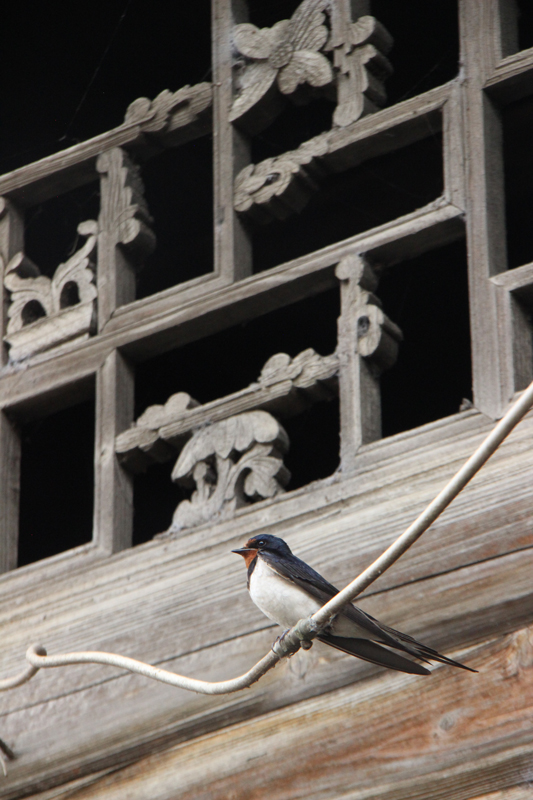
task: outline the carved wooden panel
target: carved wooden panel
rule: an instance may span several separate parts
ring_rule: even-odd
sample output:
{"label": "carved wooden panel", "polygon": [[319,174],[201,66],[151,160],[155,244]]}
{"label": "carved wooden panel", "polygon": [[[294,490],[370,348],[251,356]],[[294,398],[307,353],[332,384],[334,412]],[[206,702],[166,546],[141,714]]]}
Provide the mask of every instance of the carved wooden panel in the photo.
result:
{"label": "carved wooden panel", "polygon": [[196,488],[190,500],[184,500],[178,506],[174,514],[170,531],[177,531],[207,522],[219,516],[223,518],[233,515],[236,509],[255,499],[269,498],[279,494],[290,479],[290,473],[284,465],[282,457],[289,447],[289,442],[286,432],[277,420],[266,411],[250,411],[226,419],[208,426],[195,433],[183,449],[172,472],[172,480],[187,485],[193,481]]}
{"label": "carved wooden panel", "polygon": [[[335,0],[303,0],[290,19],[280,20],[271,28],[258,29],[254,24],[246,23],[235,26],[232,35],[234,46],[240,56],[235,65],[235,96],[229,118],[251,132],[259,131],[274,118],[281,108],[280,96],[293,96],[301,86],[324,91],[330,89],[337,101],[332,123],[336,126],[345,126],[385,104],[386,97],[382,83],[392,69],[385,55],[392,47],[392,38],[374,17],[366,15],[352,21],[347,3]],[[332,62],[325,55],[332,54]]]}
{"label": "carved wooden panel", "polygon": [[[17,671],[28,640],[45,640],[51,651],[93,648],[116,650],[191,674],[220,679],[244,670],[270,646],[275,633],[248,601],[244,576],[228,552],[255,531],[285,536],[297,552],[341,585],[362,568],[430,501],[533,373],[530,312],[533,294],[532,264],[506,270],[500,107],[533,93],[533,53],[505,50],[516,15],[510,0],[458,0],[462,72],[451,82],[386,107],[385,86],[391,40],[365,1],[304,0],[291,16],[262,29],[248,22],[235,2],[213,0],[213,80],[135,100],[121,126],[0,178],[0,192],[7,198],[0,215],[2,337],[12,357],[0,372],[0,498],[3,504],[0,553],[3,635],[2,675]],[[6,798],[80,796],[160,798],[258,793],[256,797],[297,795],[365,798],[525,797],[530,774],[529,710],[519,703],[530,693],[531,631],[531,421],[529,417],[421,542],[360,602],[372,613],[442,648],[472,647],[482,672],[456,690],[445,673],[420,689],[335,654],[323,655],[317,648],[246,694],[217,700],[172,694],[168,687],[148,687],[141,679],[87,666],[41,676],[18,693],[3,695],[0,735],[17,752],[1,792]],[[472,409],[380,442],[379,373],[393,363],[402,336],[376,300],[377,276],[399,262],[467,236],[474,390]],[[200,406],[181,384],[164,405],[148,407],[132,426],[135,364],[334,287],[342,294],[337,347],[333,355],[275,353],[254,384]],[[253,225],[299,214],[327,177],[433,136],[442,134],[444,189],[429,205],[255,275],[249,234]],[[16,571],[20,444],[18,423],[92,395],[96,381],[97,414],[94,543]],[[154,239],[139,174],[143,161],[213,130],[215,268],[212,274],[135,301],[135,273],[153,250]],[[100,177],[102,211],[84,246],[46,281],[23,256],[23,210]],[[341,468],[326,480],[288,492],[283,420],[336,393],[340,398]],[[175,511],[172,535],[130,549],[134,471],[175,459],[174,478],[193,492]],[[252,165],[250,138],[267,127],[285,107],[317,98],[331,102],[332,128],[276,156]],[[353,726],[353,713],[368,701],[363,738]],[[412,714],[422,694],[431,713]],[[291,757],[294,744],[313,779]],[[458,696],[468,716],[449,711]],[[416,11],[407,2],[405,12],[416,25]],[[93,324],[97,281],[98,332]],[[47,316],[31,320],[38,303]],[[323,765],[324,734],[331,749]],[[82,706],[88,724],[77,724]]]}
{"label": "carved wooden panel", "polygon": [[7,331],[4,339],[10,346],[10,360],[17,361],[37,353],[66,344],[74,344],[86,339],[95,328],[96,316],[96,297],[94,252],[97,240],[98,226],[95,221],[85,221],[78,226],[78,234],[87,239],[84,245],[65,262],[57,267],[52,278],[40,274],[39,268],[21,252],[15,255],[5,268],[4,284],[10,295]]}
{"label": "carved wooden panel", "polygon": [[154,461],[166,461],[182,448],[194,429],[254,409],[267,410],[283,418],[298,413],[314,402],[331,397],[336,390],[338,367],[338,359],[336,355],[321,357],[312,349],[307,349],[292,359],[287,354],[281,353],[274,355],[265,363],[257,382],[238,392],[202,405],[182,391],[172,395],[164,405],[150,406],[136,421],[133,426],[118,436],[115,443],[116,451],[122,463],[134,472],[141,471]]}

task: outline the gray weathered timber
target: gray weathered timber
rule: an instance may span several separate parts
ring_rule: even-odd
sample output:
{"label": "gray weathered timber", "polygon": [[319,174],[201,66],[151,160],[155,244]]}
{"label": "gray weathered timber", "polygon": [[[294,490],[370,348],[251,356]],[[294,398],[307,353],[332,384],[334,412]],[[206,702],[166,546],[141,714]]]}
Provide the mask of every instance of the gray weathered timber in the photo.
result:
{"label": "gray weathered timber", "polygon": [[[143,105],[144,114],[134,113],[120,126],[88,140],[6,174],[0,177],[0,193],[14,200],[22,209],[47,200],[56,195],[98,179],[96,164],[97,156],[116,147],[126,147],[141,155],[161,149],[161,145],[147,142],[144,135],[145,127],[154,128],[154,114],[160,111],[149,102]],[[189,90],[189,102],[185,103],[186,109],[181,108],[176,115],[171,114],[163,120],[159,117],[158,121],[166,130],[161,131],[161,125],[157,126],[157,139],[164,140],[167,133],[173,144],[178,139],[183,142],[209,132],[211,125],[210,114],[211,98],[208,84],[199,84],[192,87],[182,87]],[[134,101],[129,110],[136,105]],[[140,111],[137,105],[134,111]]]}
{"label": "gray weathered timber", "polygon": [[525,627],[510,635],[487,640],[465,654],[480,671],[480,675],[450,674],[446,668],[438,668],[432,678],[425,680],[388,673],[370,681],[357,682],[326,695],[302,701],[280,711],[264,713],[247,722],[173,746],[114,773],[100,777],[90,786],[64,794],[77,800],[142,800],[173,800],[269,798],[284,800],[288,795],[303,800],[446,800],[465,800],[484,791],[492,791],[485,800],[522,800],[526,795],[515,786],[528,775],[532,737],[529,721],[533,707],[533,684],[530,665],[533,654],[532,628]]}
{"label": "gray weathered timber", "polygon": [[503,174],[501,143],[501,125],[497,112],[488,96],[483,93],[482,88],[492,73],[496,62],[494,27],[497,10],[492,0],[486,3],[463,1],[460,5],[460,20],[464,32],[462,36],[463,60],[469,76],[464,92],[466,133],[467,197],[467,236],[469,264],[470,314],[472,349],[474,404],[481,410],[493,417],[498,417],[517,386],[512,343],[512,327],[527,325],[525,320],[512,316],[512,307],[506,294],[496,291],[489,277],[506,270]]}
{"label": "gray weathered timber", "polygon": [[231,125],[228,114],[232,96],[232,51],[231,32],[234,24],[245,20],[245,5],[237,0],[221,0],[213,4],[212,25],[214,31],[212,55],[213,65],[213,110],[215,135],[214,140],[214,218],[215,274],[220,275],[229,282],[243,278],[252,273],[251,246],[246,233],[233,209],[233,182],[235,173],[247,164],[250,160],[248,139]]}
{"label": "gray weathered timber", "polygon": [[[490,425],[472,410],[420,430],[361,447],[359,469],[350,480],[320,482],[314,489],[288,493],[277,501],[238,511],[235,519],[201,527],[180,538],[164,538],[69,571],[47,565],[48,577],[35,565],[3,576],[0,583],[3,599],[0,614],[4,643],[3,676],[19,671],[26,646],[39,639],[53,652],[90,648],[116,651],[209,679],[236,676],[265,653],[276,632],[247,597],[245,570],[229,551],[255,532],[272,530],[286,538],[295,551],[338,585],[344,585],[405,527],[481,439]],[[1,696],[0,734],[21,756],[11,766],[4,797],[15,797],[23,788],[64,780],[136,758],[157,749],[352,682],[355,678],[377,674],[374,669],[353,659],[313,648],[318,662],[294,661],[242,695],[213,699],[182,693],[95,665],[40,673],[26,686]],[[447,651],[530,623],[532,541],[528,515],[533,458],[529,444],[533,420],[530,414],[430,532],[375,586],[374,594],[360,602],[370,613]],[[203,582],[210,584],[211,596],[204,597]],[[74,722],[83,712],[84,725]]]}
{"label": "gray weathered timber", "polygon": [[131,546],[133,517],[133,478],[119,465],[114,448],[115,437],[130,425],[133,417],[134,386],[132,369],[120,352],[114,350],[97,372],[96,387],[95,475],[93,540],[105,553],[110,554]]}
{"label": "gray weathered timber", "polygon": [[485,83],[489,95],[505,105],[521,99],[530,94],[533,88],[533,47],[516,53],[503,59],[496,66],[492,74]]}
{"label": "gray weathered timber", "polygon": [[[457,112],[455,84],[432,90],[419,97],[412,98],[375,114],[365,120],[359,120],[344,128],[334,128],[302,143],[298,149],[244,168],[236,177],[234,204],[237,211],[264,221],[278,217],[282,219],[303,209],[311,195],[319,191],[321,178],[332,172],[342,172],[368,160],[400,149],[437,133],[444,128],[448,139],[457,137],[460,129],[454,116]],[[453,162],[458,154],[456,145],[445,148],[445,178],[451,177]],[[457,188],[457,182],[452,180],[448,198],[452,203],[458,200],[452,188]],[[459,174],[462,165],[459,159],[455,173]]]}
{"label": "gray weathered timber", "polygon": [[143,267],[145,258],[154,250],[156,242],[151,226],[152,220],[144,196],[144,189],[138,166],[132,162],[127,153],[120,148],[115,148],[100,155],[96,162],[96,167],[101,176],[101,206],[98,225],[99,229],[98,258],[98,328],[102,330],[116,308],[135,299],[135,270]]}
{"label": "gray weathered timber", "polygon": [[32,359],[26,371],[5,371],[1,378],[0,407],[16,407],[18,413],[32,413],[32,406],[39,405],[43,393],[58,390],[92,376],[113,348],[122,347],[134,359],[141,359],[217,331],[335,286],[334,267],[346,255],[353,253],[368,253],[371,260],[385,265],[394,263],[402,258],[417,255],[435,246],[462,238],[464,231],[461,209],[440,200],[417,211],[365,233],[257,275],[251,276],[231,286],[216,284],[211,293],[207,292],[194,299],[189,295],[184,305],[177,305],[172,292],[164,293],[160,300],[157,295],[148,302],[142,301],[138,309],[135,303],[110,320],[103,333],[67,354],[48,361],[45,357]]}
{"label": "gray weathered timber", "polygon": [[24,221],[22,212],[10,201],[4,197],[0,197],[0,369],[8,360],[7,348],[4,342],[3,337],[7,327],[7,317],[8,301],[7,292],[4,285],[5,269],[10,260],[23,248],[23,235]]}
{"label": "gray weathered timber", "polygon": [[19,434],[15,427],[2,411],[0,414],[0,556],[0,573],[6,572],[17,567],[20,481],[20,463],[21,451]]}

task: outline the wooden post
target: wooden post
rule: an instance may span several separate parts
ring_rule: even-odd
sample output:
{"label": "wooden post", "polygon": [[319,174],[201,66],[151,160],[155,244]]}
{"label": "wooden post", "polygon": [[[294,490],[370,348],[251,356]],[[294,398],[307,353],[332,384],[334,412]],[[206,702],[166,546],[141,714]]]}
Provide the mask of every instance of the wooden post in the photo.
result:
{"label": "wooden post", "polygon": [[383,313],[378,300],[371,292],[377,285],[377,279],[370,267],[361,256],[356,254],[345,257],[338,265],[335,272],[341,284],[341,314],[338,321],[338,346],[341,443],[341,470],[347,473],[354,468],[356,454],[361,445],[381,438],[381,405],[379,377],[382,370],[391,366],[396,359],[401,332]]}
{"label": "wooden post", "polygon": [[[20,459],[21,455],[20,440],[17,430],[3,412],[0,412],[0,572],[6,572],[17,567],[20,482]],[[3,337],[6,331],[7,321],[8,298],[3,282],[5,266],[14,255],[23,248],[23,214],[9,201],[2,197],[0,201],[0,333],[1,340],[0,349],[0,367],[7,362],[8,356]]]}
{"label": "wooden post", "polygon": [[114,148],[100,155],[97,160],[97,168],[101,175],[101,209],[99,217],[98,264],[97,273],[98,301],[98,330],[102,331],[117,307],[135,300],[135,269],[141,267],[144,259],[155,247],[155,237],[150,227],[151,219],[143,194],[143,186],[138,168],[122,148]]}
{"label": "wooden post", "polygon": [[0,573],[6,572],[17,567],[18,549],[19,502],[20,494],[20,465],[21,451],[19,435],[4,413],[0,411]]}
{"label": "wooden post", "polygon": [[[467,199],[467,235],[469,270],[470,316],[472,346],[474,406],[492,418],[500,417],[521,382],[516,374],[512,338],[513,331],[524,327],[526,321],[523,316],[515,315],[506,293],[499,291],[489,277],[507,270],[501,123],[498,112],[483,89],[495,66],[501,51],[501,44],[498,40],[499,0],[460,0],[460,20],[462,57],[469,79],[464,84],[464,98]],[[518,339],[526,338],[528,332],[522,331]]]}
{"label": "wooden post", "polygon": [[133,515],[133,477],[120,466],[115,453],[115,437],[129,426],[133,419],[134,382],[132,369],[120,353],[115,349],[107,358],[97,373],[96,396],[95,476],[94,527],[94,541],[104,551],[110,554],[131,547]]}
{"label": "wooden post", "polygon": [[7,311],[9,303],[7,293],[4,284],[4,269],[13,256],[24,248],[24,220],[23,213],[16,208],[12,202],[0,196],[0,318],[0,336],[1,340],[0,351],[0,367],[7,363],[8,358],[7,349],[3,338],[6,332],[7,322]]}
{"label": "wooden post", "polygon": [[248,138],[233,126],[229,119],[229,113],[232,101],[232,71],[231,32],[234,24],[246,21],[244,7],[236,0],[216,0],[213,4],[213,17],[212,28],[216,33],[213,37],[213,98],[214,224],[215,272],[230,283],[250,275],[252,271],[252,256],[249,238],[240,220],[234,210],[234,176],[251,161]]}

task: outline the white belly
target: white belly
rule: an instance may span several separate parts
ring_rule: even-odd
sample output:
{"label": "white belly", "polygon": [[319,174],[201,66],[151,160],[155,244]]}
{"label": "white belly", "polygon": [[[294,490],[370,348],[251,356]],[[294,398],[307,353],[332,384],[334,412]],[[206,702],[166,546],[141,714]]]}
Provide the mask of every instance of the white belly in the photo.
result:
{"label": "white belly", "polygon": [[251,576],[249,589],[252,600],[265,615],[278,624],[285,628],[290,628],[301,619],[309,616],[321,607],[319,603],[302,590],[273,571],[262,559],[258,558],[253,572]]}
{"label": "white belly", "polygon": [[[250,579],[249,592],[254,603],[267,617],[286,629],[292,627],[301,619],[308,617],[321,608],[322,604],[297,586],[279,575],[266,564],[259,556]],[[365,629],[361,628],[344,616],[339,616],[334,621],[331,627],[331,633],[342,637],[373,638]]]}

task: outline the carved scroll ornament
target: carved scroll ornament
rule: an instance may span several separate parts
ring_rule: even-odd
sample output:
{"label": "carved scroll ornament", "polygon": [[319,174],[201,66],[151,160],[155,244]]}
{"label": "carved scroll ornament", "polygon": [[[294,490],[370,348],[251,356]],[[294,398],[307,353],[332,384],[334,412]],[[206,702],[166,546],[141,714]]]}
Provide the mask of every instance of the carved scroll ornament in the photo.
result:
{"label": "carved scroll ornament", "polygon": [[315,402],[332,398],[337,392],[337,376],[339,363],[337,355],[321,356],[309,347],[293,358],[284,353],[278,353],[270,357],[264,365],[258,380],[242,390],[202,405],[182,391],[172,395],[165,404],[148,407],[132,426],[117,436],[115,443],[115,450],[120,460],[133,472],[143,472],[151,463],[168,461],[185,445],[194,429],[255,409],[267,410],[283,418],[300,413]]}
{"label": "carved scroll ornament", "polygon": [[87,237],[85,244],[64,263],[58,266],[52,279],[41,274],[37,266],[22,253],[16,254],[6,266],[4,284],[10,294],[9,319],[5,340],[10,346],[10,360],[18,360],[60,345],[87,338],[94,328],[97,290],[94,284],[95,268],[91,257],[96,245],[98,229],[97,223],[91,220],[81,223],[78,227],[79,236]]}
{"label": "carved scroll ornament", "polygon": [[377,287],[377,279],[369,265],[360,257],[347,256],[336,266],[336,275],[339,280],[350,284],[351,294],[349,325],[353,332],[357,354],[373,363],[374,371],[378,374],[394,365],[397,358],[399,345],[403,338],[402,330],[382,311],[380,299],[371,292]]}
{"label": "carved scroll ornament", "polygon": [[287,434],[280,424],[266,411],[250,411],[215,423],[197,432],[182,450],[172,473],[172,479],[179,483],[196,486],[191,498],[180,503],[175,512],[170,530],[175,531],[205,523],[217,516],[224,518],[233,514],[236,508],[246,505],[253,500],[270,498],[283,491],[290,477],[282,458],[289,445]]}
{"label": "carved scroll ornament", "polygon": [[[233,31],[233,45],[242,58],[236,62],[236,95],[230,114],[231,121],[238,121],[253,134],[268,125],[281,108],[275,97],[293,95],[301,84],[317,89],[331,87],[337,90],[337,105],[333,120],[335,126],[345,126],[383,105],[386,98],[382,83],[392,69],[384,54],[392,47],[392,39],[385,29],[371,16],[362,16],[354,23],[349,16],[348,5],[338,0],[304,0],[296,10],[290,20],[281,20],[271,28],[260,29],[249,23],[237,25]],[[324,53],[332,53],[332,63]]]}
{"label": "carved scroll ornament", "polygon": [[236,177],[234,189],[234,208],[238,213],[247,214],[263,224],[275,218],[284,219],[290,215],[303,209],[312,195],[318,190],[318,182],[327,172],[320,162],[320,157],[326,155],[329,149],[329,141],[328,134],[322,134],[300,145],[297,150],[285,153],[281,156],[267,159],[256,165],[251,164],[242,169]]}
{"label": "carved scroll ornament", "polygon": [[212,124],[212,87],[210,83],[200,83],[193,86],[187,85],[175,92],[164,90],[152,101],[147,98],[138,98],[129,105],[124,120],[125,125],[138,124],[142,133],[168,147],[182,144],[209,132]]}

